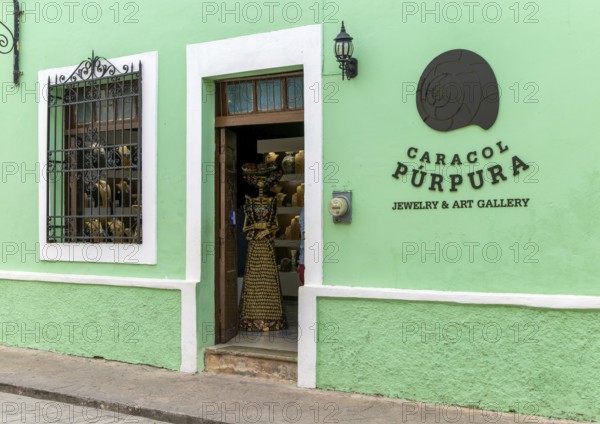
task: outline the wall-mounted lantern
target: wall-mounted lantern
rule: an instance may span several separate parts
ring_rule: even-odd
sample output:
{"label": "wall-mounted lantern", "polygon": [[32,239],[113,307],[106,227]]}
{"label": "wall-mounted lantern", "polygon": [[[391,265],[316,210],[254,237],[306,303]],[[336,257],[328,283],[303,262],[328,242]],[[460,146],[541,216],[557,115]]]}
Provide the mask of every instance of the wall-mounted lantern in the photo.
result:
{"label": "wall-mounted lantern", "polygon": [[19,43],[20,32],[19,23],[21,13],[19,2],[18,0],[13,0],[14,31],[14,32],[4,23],[0,20],[0,54],[8,54],[12,52],[14,60],[13,73],[13,81],[15,85],[19,84],[21,74],[19,66],[19,52],[20,48]]}
{"label": "wall-mounted lantern", "polygon": [[334,40],[335,44],[334,49],[337,60],[342,71],[342,75],[343,81],[346,77],[349,80],[357,76],[358,72],[358,60],[352,57],[354,48],[352,43],[353,37],[346,33],[344,22],[342,22],[341,31]]}

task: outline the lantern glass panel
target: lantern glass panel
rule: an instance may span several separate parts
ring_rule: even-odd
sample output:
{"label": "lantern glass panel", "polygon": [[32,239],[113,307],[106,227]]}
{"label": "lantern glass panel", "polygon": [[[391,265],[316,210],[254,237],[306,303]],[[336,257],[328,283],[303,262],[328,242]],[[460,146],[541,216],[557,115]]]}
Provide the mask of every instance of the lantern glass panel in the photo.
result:
{"label": "lantern glass panel", "polygon": [[346,43],[345,41],[339,41],[336,45],[336,56],[339,58],[343,59],[345,55],[346,45],[345,47]]}
{"label": "lantern glass panel", "polygon": [[346,59],[352,56],[353,52],[353,45],[351,41],[342,41],[336,42],[335,49],[335,53],[337,58],[340,59]]}
{"label": "lantern glass panel", "polygon": [[345,56],[347,57],[351,57],[353,53],[353,44],[350,40],[349,42],[345,43]]}

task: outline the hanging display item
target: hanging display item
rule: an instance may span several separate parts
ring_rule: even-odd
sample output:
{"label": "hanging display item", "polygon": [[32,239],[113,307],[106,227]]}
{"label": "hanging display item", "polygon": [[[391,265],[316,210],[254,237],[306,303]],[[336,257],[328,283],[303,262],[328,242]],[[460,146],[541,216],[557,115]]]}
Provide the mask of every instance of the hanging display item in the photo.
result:
{"label": "hanging display item", "polygon": [[292,270],[292,260],[289,258],[284,258],[281,260],[280,267],[280,272],[291,272]]}
{"label": "hanging display item", "polygon": [[117,243],[124,243],[124,235],[125,227],[123,221],[118,219],[115,219],[108,221],[107,229],[108,231],[108,235],[111,239],[110,241]]}
{"label": "hanging display item", "polygon": [[122,207],[130,207],[132,198],[131,192],[131,188],[127,180],[124,179],[119,183],[116,184],[116,191],[115,202],[117,206]]}
{"label": "hanging display item", "polygon": [[303,174],[304,172],[304,150],[300,150],[295,156],[295,173],[298,174]]}
{"label": "hanging display item", "polygon": [[285,193],[278,193],[277,195],[276,193],[277,205],[279,207],[283,207],[283,203],[284,201],[287,196]]}
{"label": "hanging display item", "polygon": [[94,242],[99,243],[103,241],[105,237],[105,232],[101,222],[97,219],[92,220],[86,220],[84,226],[84,232],[85,236],[93,240]]}
{"label": "hanging display item", "polygon": [[259,194],[253,198],[246,195],[246,199],[244,207],[245,219],[243,229],[249,242],[245,272],[240,302],[240,311],[239,330],[244,331],[276,331],[289,328],[283,304],[282,294],[274,246],[274,239],[278,230],[277,211],[277,197],[268,197],[264,194],[278,182],[283,174],[277,165],[253,164],[244,164],[242,168],[243,176],[246,182],[252,186],[258,188]]}
{"label": "hanging display item", "polygon": [[[113,167],[130,166],[132,161],[130,151],[127,146],[121,146],[109,149],[107,155],[107,162],[109,167]],[[136,151],[135,161],[137,165],[137,149]]]}
{"label": "hanging display item", "polygon": [[92,195],[94,198],[95,205],[99,205],[103,208],[108,208],[112,198],[112,194],[110,185],[104,180],[100,180],[99,183],[96,183],[93,192],[92,190]]}
{"label": "hanging display item", "polygon": [[286,155],[282,161],[282,165],[281,165],[284,173],[287,174],[294,174],[295,172],[295,153],[293,152],[286,152]]}
{"label": "hanging display item", "polygon": [[268,152],[270,153],[265,154],[263,159],[264,163],[268,166],[273,166],[275,165],[277,161],[279,156],[277,153],[273,152]]}

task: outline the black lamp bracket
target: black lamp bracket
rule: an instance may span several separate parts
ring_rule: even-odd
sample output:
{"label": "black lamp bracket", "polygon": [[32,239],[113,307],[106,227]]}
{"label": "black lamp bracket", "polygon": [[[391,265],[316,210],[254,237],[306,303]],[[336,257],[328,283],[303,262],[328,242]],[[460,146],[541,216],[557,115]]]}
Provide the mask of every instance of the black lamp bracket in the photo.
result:
{"label": "black lamp bracket", "polygon": [[342,80],[347,79],[349,80],[355,78],[358,74],[358,60],[355,58],[350,58],[346,59],[338,59],[340,69],[342,70]]}
{"label": "black lamp bracket", "polygon": [[349,80],[357,76],[358,74],[358,60],[355,58],[350,58],[346,66],[346,76]]}
{"label": "black lamp bracket", "polygon": [[0,21],[0,54],[8,54],[13,53],[14,62],[13,71],[13,81],[15,85],[19,84],[20,77],[22,74],[19,67],[19,55],[20,47],[19,43],[20,33],[20,17],[22,13],[18,0],[13,0],[14,8],[13,12],[14,20],[14,31],[12,31],[4,22]]}

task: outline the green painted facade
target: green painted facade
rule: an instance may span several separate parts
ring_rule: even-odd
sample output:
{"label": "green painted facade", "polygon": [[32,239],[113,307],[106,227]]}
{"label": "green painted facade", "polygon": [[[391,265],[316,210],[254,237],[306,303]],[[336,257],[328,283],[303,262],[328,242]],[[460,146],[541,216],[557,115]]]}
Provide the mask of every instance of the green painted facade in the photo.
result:
{"label": "green painted facade", "polygon": [[[333,69],[329,55],[325,55],[325,81],[339,86],[335,103],[324,103],[324,162],[332,165],[324,173],[326,198],[334,189],[354,189],[355,219],[351,226],[334,226],[329,218],[325,220],[325,241],[337,244],[330,248],[330,260],[325,259],[325,284],[433,290],[600,295],[595,254],[600,242],[594,216],[600,202],[596,193],[599,181],[595,125],[597,84],[578,89],[575,84],[587,80],[588,67],[598,59],[589,53],[597,47],[598,32],[593,17],[600,5],[592,2],[577,3],[537,1],[536,23],[523,22],[535,9],[520,10],[519,23],[509,5],[502,5],[503,17],[496,23],[486,22],[478,9],[471,24],[467,13],[457,24],[444,19],[445,2],[425,2],[431,11],[441,4],[439,24],[435,15],[402,15],[402,2],[384,2],[373,8],[362,8],[361,18],[344,17],[355,39],[355,56],[360,60],[360,76],[342,85],[338,75],[328,75]],[[414,95],[409,95],[429,62],[440,53],[457,48],[469,49],[483,56],[493,68],[502,94],[498,119],[489,131],[473,126],[446,133],[434,131],[422,122],[417,111]],[[392,179],[398,162],[417,162],[406,155],[409,147],[418,147],[420,155],[428,151],[435,162],[435,153],[460,154],[464,162],[467,153],[489,147],[500,141],[510,150],[481,163],[479,169],[491,162],[502,165],[509,180],[492,186],[489,180],[478,192],[465,183],[457,193],[429,191],[429,180],[418,190],[409,182]],[[455,209],[428,211],[392,211],[393,201],[448,201],[529,197],[528,209]],[[513,154],[532,165],[515,182],[510,167]],[[335,37],[336,26],[326,26],[325,41]],[[383,9],[390,18],[389,24],[376,23]],[[435,173],[432,164],[425,169]],[[422,11],[422,3],[413,3]],[[371,109],[360,105],[378,105]]]}
{"label": "green painted facade", "polygon": [[0,343],[4,345],[37,349],[85,357],[97,357],[131,363],[146,364],[177,370],[181,361],[180,350],[180,292],[175,290],[157,290],[134,288],[27,282],[10,282],[2,281],[0,285]]}
{"label": "green painted facade", "polygon": [[463,305],[436,303],[323,298],[318,301],[319,336],[317,385],[322,388],[376,394],[435,403],[458,405],[480,409],[518,412],[520,419],[532,415],[569,418],[574,420],[595,421],[600,420],[600,407],[596,401],[599,375],[597,359],[600,354],[600,342],[596,336],[600,330],[599,311],[561,311],[498,306]]}
{"label": "green painted facade", "polygon": [[[0,149],[4,206],[0,211],[1,271],[9,271],[165,279],[185,279],[186,45],[313,24],[324,24],[323,86],[310,91],[323,103],[323,169],[306,177],[323,180],[325,203],[333,190],[352,189],[354,196],[353,224],[335,226],[324,209],[324,258],[307,249],[307,266],[323,264],[324,285],[379,288],[506,293],[600,295],[596,255],[600,242],[595,214],[600,204],[595,125],[600,87],[589,80],[598,63],[598,1],[483,3],[471,7],[459,2],[401,2],[385,0],[372,4],[347,0],[283,2],[271,9],[261,2],[251,3],[144,0],[138,3],[84,2],[73,10],[59,2],[60,19],[50,3],[23,4],[21,52],[22,84],[18,90],[11,85],[11,56],[0,57],[2,143]],[[510,410],[520,402],[536,404],[538,415],[600,420],[598,375],[594,360],[600,352],[596,339],[598,311],[543,310],[511,307],[332,299],[318,300],[318,322],[336,324],[336,343],[318,343],[317,387],[436,402]],[[43,263],[35,256],[38,238],[38,180],[34,174],[38,157],[38,71],[77,64],[93,52],[111,58],[157,50],[159,59],[158,118],[158,265]],[[2,344],[179,369],[181,359],[181,303],[179,291],[11,281],[0,282],[0,317]],[[438,53],[457,48],[469,49],[483,56],[494,69],[502,94],[498,122],[488,131],[472,126],[445,134],[425,126],[417,112],[414,90],[424,68]],[[398,162],[416,162],[407,157],[407,149],[463,156],[501,141],[510,149],[489,159],[503,166],[509,180],[474,191],[465,184],[458,193],[435,192],[392,177]],[[214,344],[214,257],[208,253],[214,244],[214,177],[207,171],[202,181],[202,279],[197,287],[198,367],[203,368],[203,349]],[[499,342],[458,340],[422,343],[413,336],[402,342],[402,324],[495,322],[503,331]],[[393,211],[394,202],[475,200],[528,197],[529,208]],[[332,49],[342,18],[354,39],[360,74],[355,80],[342,82]],[[206,91],[202,154],[209,165],[214,156],[213,97]],[[88,338],[64,338],[65,323],[97,324],[108,337],[93,342],[95,325],[89,326]],[[536,343],[514,343],[514,324],[536,328]],[[53,344],[53,334],[21,336],[21,327],[52,331],[56,322],[62,326],[63,336]],[[517,180],[511,176],[511,156],[516,155],[531,166]],[[137,327],[136,344],[114,340],[115,323],[123,334]],[[3,1],[3,21],[11,22],[9,2]]]}

